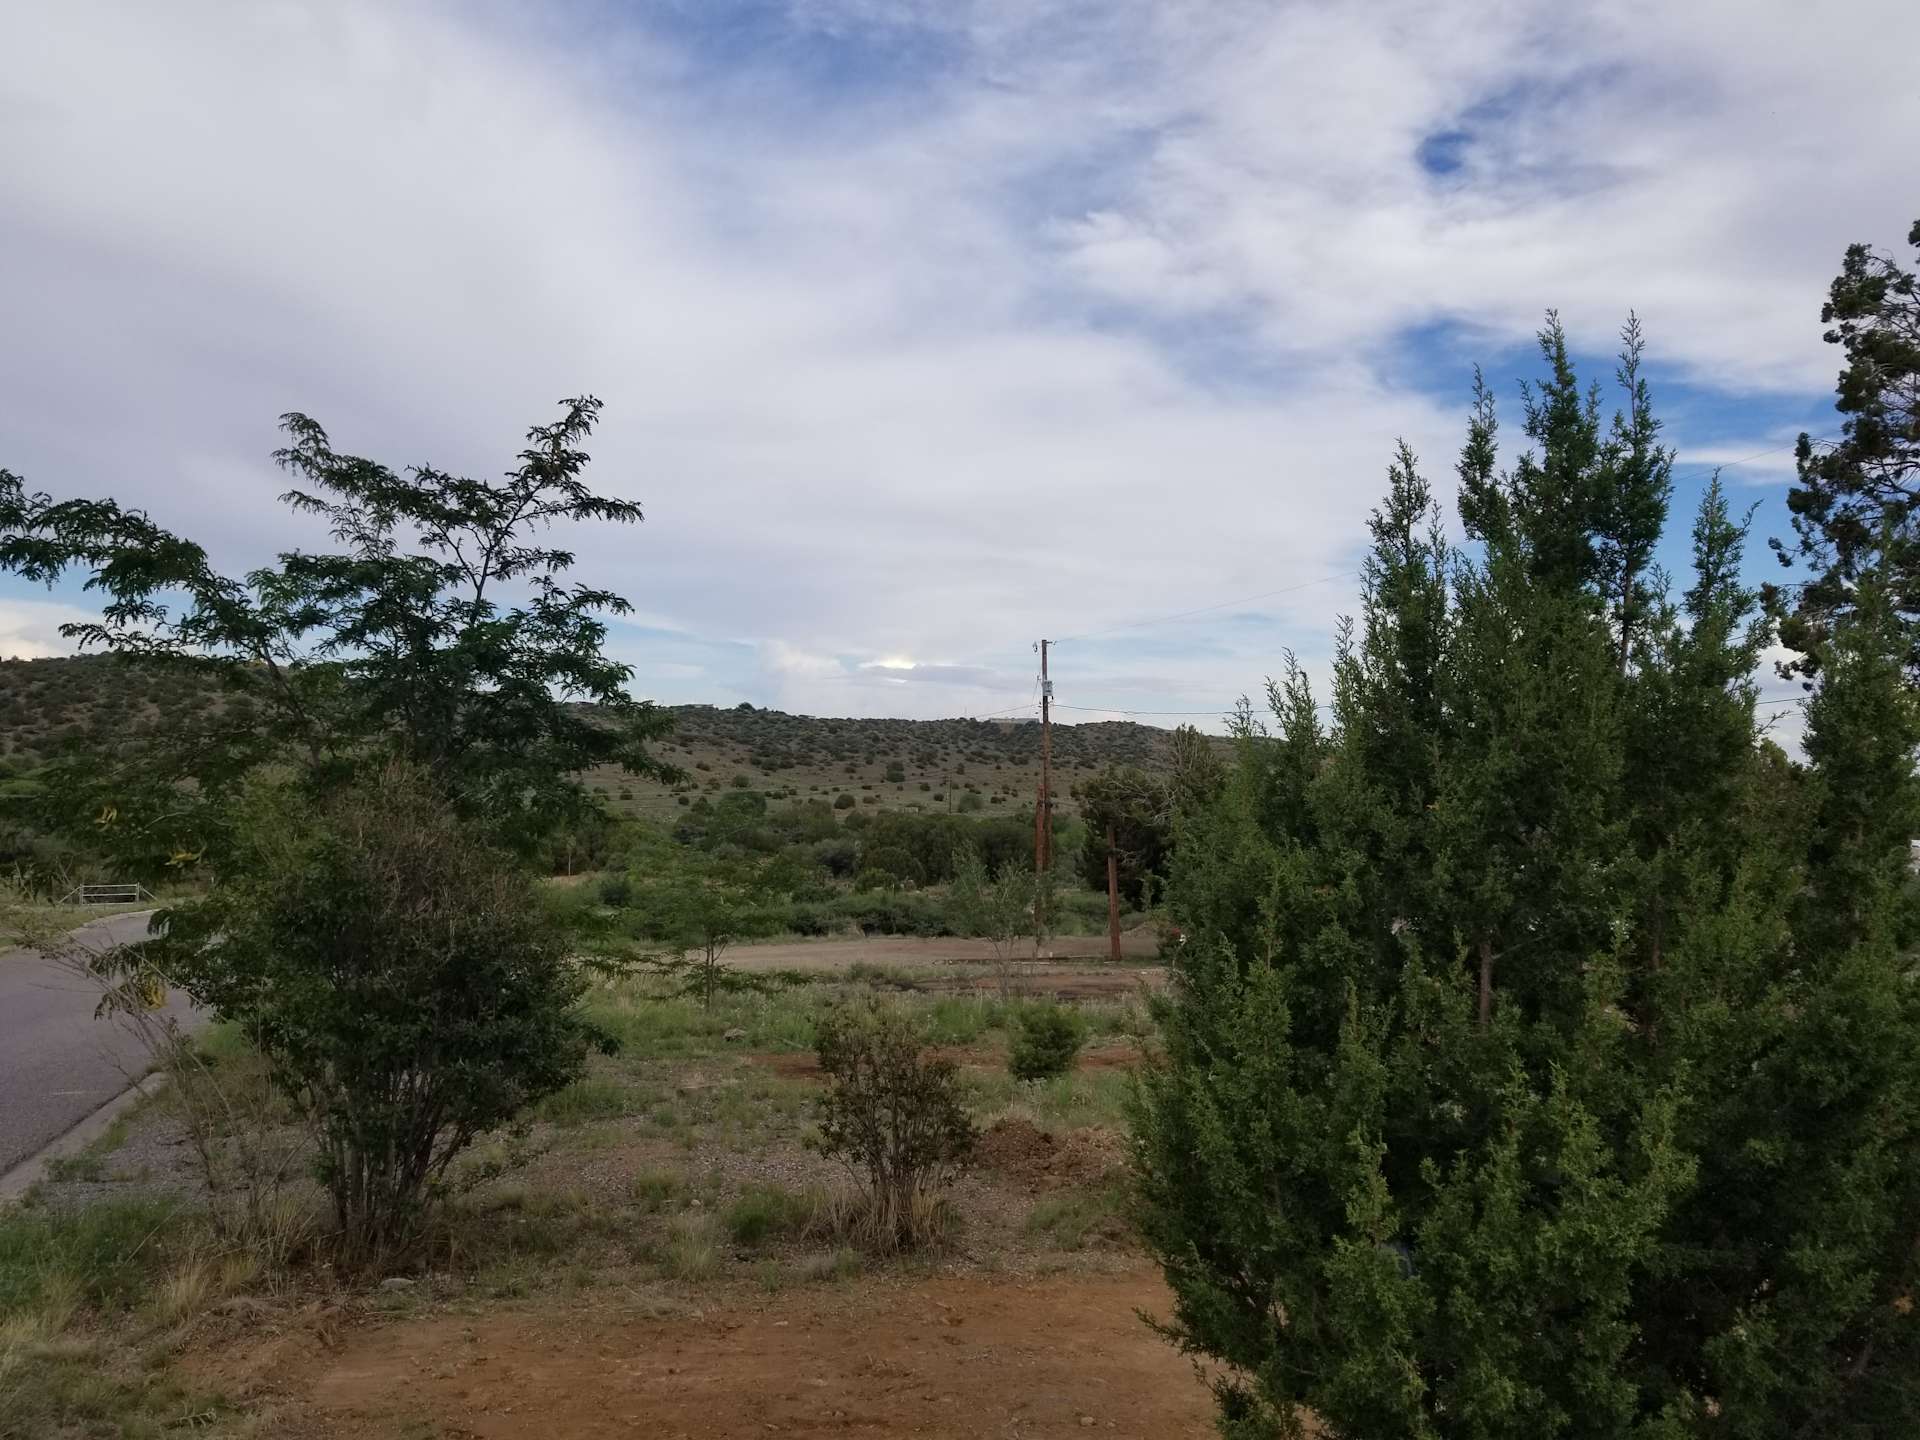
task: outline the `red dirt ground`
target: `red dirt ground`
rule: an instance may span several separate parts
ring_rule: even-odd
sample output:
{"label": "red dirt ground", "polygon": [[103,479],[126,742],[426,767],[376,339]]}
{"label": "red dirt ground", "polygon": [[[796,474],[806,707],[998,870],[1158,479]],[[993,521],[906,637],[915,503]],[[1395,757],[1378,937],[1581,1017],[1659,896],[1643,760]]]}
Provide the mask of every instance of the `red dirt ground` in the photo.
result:
{"label": "red dirt ground", "polygon": [[942,1440],[964,1437],[1106,1435],[1176,1440],[1212,1434],[1210,1396],[1190,1364],[1142,1323],[1137,1311],[1165,1312],[1167,1296],[1157,1272],[1137,1264],[1120,1273],[880,1279],[793,1289],[770,1297],[738,1298],[673,1318],[639,1319],[552,1303],[479,1316],[444,1314],[336,1333],[328,1350],[259,1338],[263,1367],[247,1363],[245,1342],[224,1348],[217,1369],[246,1371],[281,1397],[275,1433],[320,1440],[386,1440],[427,1435],[453,1440],[685,1440],[775,1434],[802,1437],[919,1436]]}

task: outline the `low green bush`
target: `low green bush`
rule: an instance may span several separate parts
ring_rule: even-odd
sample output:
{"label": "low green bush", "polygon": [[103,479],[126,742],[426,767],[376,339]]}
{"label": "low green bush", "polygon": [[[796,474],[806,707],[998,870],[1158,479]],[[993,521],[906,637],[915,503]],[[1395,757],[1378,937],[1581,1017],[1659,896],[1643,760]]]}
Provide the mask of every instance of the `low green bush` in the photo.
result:
{"label": "low green bush", "polygon": [[1085,1039],[1085,1027],[1077,1013],[1063,1006],[1051,1004],[1026,1008],[1018,1014],[1010,1046],[1009,1069],[1016,1079],[1025,1081],[1050,1078],[1066,1074],[1073,1066]]}
{"label": "low green bush", "polygon": [[819,1105],[818,1146],[824,1154],[845,1161],[861,1188],[831,1227],[844,1238],[857,1237],[865,1248],[885,1251],[934,1244],[951,1228],[952,1212],[938,1193],[970,1159],[977,1134],[965,1106],[955,1063],[930,1051],[926,1029],[919,1019],[897,1006],[870,998],[832,1008],[818,1019],[815,1047],[829,1086]]}
{"label": "low green bush", "polygon": [[804,1232],[819,1207],[814,1197],[764,1184],[747,1186],[728,1210],[725,1221],[728,1232],[736,1244],[756,1246],[772,1240],[798,1236]]}

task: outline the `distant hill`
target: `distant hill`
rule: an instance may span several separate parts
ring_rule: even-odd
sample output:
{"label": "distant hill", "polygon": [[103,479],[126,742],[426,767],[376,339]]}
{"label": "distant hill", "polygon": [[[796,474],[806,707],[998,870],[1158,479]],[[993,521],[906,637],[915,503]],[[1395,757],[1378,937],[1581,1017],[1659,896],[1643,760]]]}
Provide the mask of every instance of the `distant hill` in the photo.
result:
{"label": "distant hill", "polygon": [[[1041,735],[1037,721],[817,718],[754,707],[668,706],[676,727],[657,751],[690,777],[679,791],[602,768],[585,778],[614,811],[668,817],[692,794],[744,784],[769,795],[832,799],[845,792],[860,803],[883,809],[975,809],[984,814],[1012,814],[1030,805],[1037,786]],[[169,725],[219,712],[224,697],[186,674],[133,667],[104,655],[0,662],[0,763],[16,770],[40,764],[70,739],[102,744],[141,739]],[[1161,768],[1170,756],[1170,731],[1127,721],[1054,726],[1053,751],[1058,809],[1070,816],[1076,784],[1111,762]]]}
{"label": "distant hill", "polygon": [[[661,756],[690,773],[697,789],[718,790],[744,776],[752,788],[799,798],[853,795],[856,801],[881,807],[944,810],[978,807],[981,813],[1009,814],[1030,805],[1038,786],[1041,726],[1035,720],[918,720],[809,717],[750,707],[672,706],[676,730],[659,749]],[[1171,760],[1170,731],[1129,722],[1054,725],[1052,748],[1058,811],[1070,816],[1078,782],[1113,762],[1159,769]],[[637,784],[616,772],[590,774],[589,781],[619,807],[658,813],[678,804],[674,795]]]}

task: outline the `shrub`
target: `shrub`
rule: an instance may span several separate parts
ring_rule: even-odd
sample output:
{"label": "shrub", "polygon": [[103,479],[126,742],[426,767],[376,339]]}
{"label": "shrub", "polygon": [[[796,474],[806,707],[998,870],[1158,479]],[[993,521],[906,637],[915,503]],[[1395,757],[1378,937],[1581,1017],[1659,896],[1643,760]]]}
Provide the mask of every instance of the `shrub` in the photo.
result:
{"label": "shrub", "polygon": [[920,1246],[938,1233],[936,1195],[970,1158],[976,1131],[962,1104],[956,1065],[928,1052],[923,1029],[912,1015],[870,997],[828,1011],[818,1023],[816,1047],[829,1087],[820,1105],[819,1147],[824,1154],[841,1159],[860,1188],[861,1221],[856,1230],[872,1248],[887,1250]]}
{"label": "shrub", "polygon": [[602,876],[597,887],[598,898],[602,904],[615,909],[624,908],[631,904],[635,892],[631,877],[624,872],[613,872]]}
{"label": "shrub", "polygon": [[239,858],[205,900],[170,911],[170,928],[148,951],[197,1004],[233,1022],[256,1047],[318,1144],[320,1177],[331,1195],[343,1259],[388,1260],[412,1246],[451,1162],[474,1140],[581,1076],[590,1047],[613,1047],[576,1009],[586,983],[525,874],[478,839],[419,772],[394,764],[316,808],[290,791],[257,791],[238,833]]}
{"label": "shrub", "polygon": [[853,809],[857,802],[853,794],[843,791],[838,794],[833,803],[834,809],[839,810]]}
{"label": "shrub", "polygon": [[768,1241],[802,1234],[812,1222],[819,1205],[814,1197],[772,1185],[748,1185],[728,1210],[725,1221],[728,1232],[737,1244],[756,1246]]}
{"label": "shrub", "polygon": [[898,784],[906,780],[904,767],[901,763],[896,761],[888,764],[884,773],[886,782]]}
{"label": "shrub", "polygon": [[1072,1069],[1085,1037],[1085,1028],[1078,1014],[1064,1006],[1051,1004],[1029,1007],[1018,1013],[1010,1047],[1009,1070],[1017,1080],[1032,1080],[1060,1076]]}
{"label": "shrub", "polygon": [[876,845],[864,856],[863,871],[877,871],[905,884],[917,885],[925,883],[927,878],[926,867],[903,845]]}

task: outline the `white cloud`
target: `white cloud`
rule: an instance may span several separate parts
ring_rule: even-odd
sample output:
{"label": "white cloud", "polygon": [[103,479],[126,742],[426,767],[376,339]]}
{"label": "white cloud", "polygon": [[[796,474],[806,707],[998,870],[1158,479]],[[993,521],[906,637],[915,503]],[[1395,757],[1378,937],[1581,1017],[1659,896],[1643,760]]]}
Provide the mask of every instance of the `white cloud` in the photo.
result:
{"label": "white cloud", "polygon": [[97,612],[55,602],[0,598],[0,659],[38,659],[73,653],[74,645],[59,633],[63,624],[87,623],[98,619]]}
{"label": "white cloud", "polygon": [[[672,32],[586,12],[359,3],[76,3],[0,14],[0,313],[8,314],[6,463],[43,487],[141,502],[239,568],[305,536],[274,505],[271,417],[299,407],[361,454],[491,472],[558,397],[591,387],[609,402],[595,479],[647,503],[644,527],[573,535],[586,575],[633,598],[652,629],[741,646],[737,672],[684,675],[690,651],[643,670],[671,698],[757,699],[827,713],[984,713],[1023,698],[1036,636],[1084,631],[1351,568],[1394,436],[1408,435],[1444,491],[1462,405],[1396,379],[1396,341],[1411,325],[1464,323],[1505,344],[1558,302],[1581,337],[1606,341],[1628,304],[1640,307],[1658,355],[1729,388],[1825,387],[1832,368],[1813,315],[1845,242],[1902,235],[1920,96],[1901,69],[1919,21],[1888,5],[1880,43],[1819,66],[1832,24],[1805,7],[1322,6],[1229,0],[1030,4],[1023,0],[795,0],[793,18],[828,43],[936,32],[948,49],[921,74],[834,89],[781,69],[778,48],[704,57]],[[1061,655],[1062,696],[1139,706],[1219,702],[1256,685],[1283,643],[1324,650],[1333,589],[1277,600],[1266,626],[1206,621]],[[1430,176],[1415,159],[1425,137],[1470,129],[1455,178]],[[942,656],[937,683],[900,683],[860,667],[885,656]],[[1172,634],[1175,652],[1129,661],[1125,644]]]}

